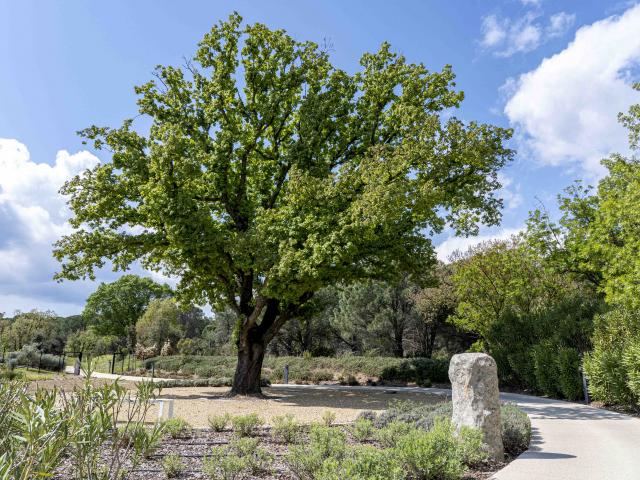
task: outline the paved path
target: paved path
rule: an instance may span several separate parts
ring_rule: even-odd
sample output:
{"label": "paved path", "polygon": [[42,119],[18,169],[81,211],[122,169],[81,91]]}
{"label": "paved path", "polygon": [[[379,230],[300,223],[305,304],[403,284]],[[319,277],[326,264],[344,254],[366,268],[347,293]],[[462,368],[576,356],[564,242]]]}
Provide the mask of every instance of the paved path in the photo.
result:
{"label": "paved path", "polygon": [[[640,419],[584,405],[530,396],[504,393],[500,397],[505,401],[516,402],[530,417],[532,424],[532,440],[530,448],[505,468],[494,475],[492,480],[640,480]],[[315,389],[365,391],[396,390],[420,392],[448,397],[451,391],[446,389],[411,387],[393,387],[314,385],[272,385],[273,388]],[[99,378],[118,378],[135,382],[139,377],[94,373]]]}
{"label": "paved path", "polygon": [[503,394],[505,400],[514,401],[530,416],[532,424],[532,441],[529,449],[492,478],[499,480],[640,480],[640,419],[584,405],[521,395]]}

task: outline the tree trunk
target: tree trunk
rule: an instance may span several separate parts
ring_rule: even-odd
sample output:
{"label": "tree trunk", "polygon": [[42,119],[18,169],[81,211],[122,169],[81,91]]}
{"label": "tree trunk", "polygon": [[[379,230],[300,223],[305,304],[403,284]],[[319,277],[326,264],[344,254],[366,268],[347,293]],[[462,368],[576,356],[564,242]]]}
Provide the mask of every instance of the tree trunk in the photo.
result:
{"label": "tree trunk", "polygon": [[252,329],[241,337],[238,342],[238,360],[230,396],[240,395],[257,396],[262,396],[261,385],[261,373],[265,352],[265,339],[256,329]]}

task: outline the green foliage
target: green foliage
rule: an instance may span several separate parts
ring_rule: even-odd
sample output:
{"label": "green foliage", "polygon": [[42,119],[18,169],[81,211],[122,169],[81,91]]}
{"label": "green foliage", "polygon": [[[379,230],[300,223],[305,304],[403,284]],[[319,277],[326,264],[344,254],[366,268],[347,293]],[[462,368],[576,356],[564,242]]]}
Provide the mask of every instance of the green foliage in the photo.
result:
{"label": "green foliage", "polygon": [[594,348],[584,359],[584,369],[589,381],[589,391],[593,399],[609,404],[617,404],[635,407],[640,397],[635,389],[636,367],[633,363],[640,333],[640,320],[637,314],[623,308],[614,308],[608,312],[595,317],[595,329],[593,338]]}
{"label": "green foliage", "polygon": [[557,380],[560,392],[564,398],[574,401],[582,398],[584,394],[583,389],[581,375],[581,359],[579,353],[573,349],[565,347],[560,347],[557,351],[557,356],[556,360],[558,375]]}
{"label": "green foliage", "polygon": [[259,342],[272,339],[285,319],[293,318],[312,294],[339,279],[347,283],[367,278],[398,278],[403,272],[423,275],[433,262],[433,245],[423,232],[438,233],[448,224],[458,233],[476,233],[479,224],[497,224],[502,202],[493,194],[500,186],[496,173],[514,154],[504,146],[513,132],[495,126],[464,121],[443,112],[459,106],[464,94],[455,90],[454,75],[448,65],[440,72],[430,72],[421,64],[411,64],[384,42],[377,52],[362,54],[359,70],[352,74],[334,67],[325,51],[313,42],[298,42],[281,30],[271,30],[262,24],[245,25],[236,13],[206,33],[187,69],[158,66],[155,79],[137,88],[139,115],[151,125],[144,135],[133,127],[133,120],[125,120],[120,128],[89,127],[81,134],[98,149],[109,148],[113,161],[102,163],[67,182],[60,192],[68,196],[74,231],[57,242],[53,253],[63,266],[56,278],[77,279],[90,276],[108,260],[121,271],[137,260],[150,270],[182,275],[177,294],[200,305],[208,301],[217,311],[229,306],[240,315],[239,356],[251,351],[249,332],[262,317]]}
{"label": "green foliage", "polygon": [[334,458],[330,458],[324,461],[319,471],[315,474],[315,478],[319,480],[402,480],[406,478],[406,474],[399,463],[394,457],[393,453],[388,450],[380,450],[374,447],[367,446],[351,447],[348,453],[341,461]]}
{"label": "green foliage", "polygon": [[462,462],[465,466],[476,466],[488,460],[488,454],[484,447],[483,440],[483,434],[481,430],[463,426],[458,433],[459,450]]}
{"label": "green foliage", "polygon": [[183,333],[182,327],[178,321],[179,310],[172,298],[152,300],[144,313],[135,325],[138,343],[146,347],[150,347],[155,345],[158,350],[167,342],[174,346]]}
{"label": "green foliage", "polygon": [[551,341],[544,341],[532,347],[532,358],[534,365],[534,370],[537,387],[545,394],[551,396],[559,396],[559,373],[557,363],[557,356],[558,352],[556,347]]}
{"label": "green foliage", "polygon": [[450,417],[452,414],[452,406],[451,402],[444,402],[431,404],[422,402],[400,401],[395,400],[389,403],[387,410],[378,415],[374,422],[377,427],[385,427],[394,422],[401,422],[423,430],[430,430],[437,419],[441,417]]}
{"label": "green foliage", "polygon": [[364,418],[358,418],[354,423],[351,433],[356,440],[363,442],[370,439],[374,432],[374,427],[372,421]]}
{"label": "green foliage", "polygon": [[91,327],[86,330],[79,331],[72,334],[68,337],[65,348],[67,352],[83,352],[84,355],[95,357],[111,353],[115,350],[118,342],[118,337],[110,335],[101,335],[97,334],[94,328]]}
{"label": "green foliage", "polygon": [[4,433],[0,439],[0,455],[4,477],[16,480],[28,480],[42,477],[57,469],[65,457],[66,469],[71,477],[78,480],[90,478],[97,480],[109,480],[121,477],[125,469],[125,460],[128,468],[138,466],[142,457],[151,453],[163,432],[159,425],[146,429],[141,422],[148,415],[155,388],[151,383],[140,382],[133,396],[117,383],[95,386],[89,379],[92,370],[89,364],[86,381],[69,392],[38,390],[28,395],[25,386],[10,382],[0,382],[0,430]]}
{"label": "green foliage", "polygon": [[7,355],[7,361],[16,366],[22,366],[36,368],[40,368],[51,371],[61,371],[64,367],[60,356],[43,353],[37,349],[36,345],[30,344],[32,345],[24,345],[21,350],[14,352],[9,352]]}
{"label": "green foliage", "polygon": [[322,424],[323,424],[328,427],[329,427],[335,422],[336,416],[335,412],[328,410],[327,410],[323,412],[321,419]]}
{"label": "green foliage", "polygon": [[333,332],[340,332],[340,339],[354,353],[360,354],[367,352],[374,355],[391,354],[396,357],[403,357],[406,333],[410,325],[417,322],[417,314],[412,296],[416,289],[415,285],[410,282],[408,276],[404,275],[400,281],[391,283],[378,281],[361,282],[337,288],[337,303],[331,312],[330,325]]}
{"label": "green foliage", "polygon": [[277,416],[272,419],[272,432],[274,437],[285,444],[296,443],[300,437],[300,425],[292,414],[287,414],[282,416]]}
{"label": "green foliage", "polygon": [[235,434],[240,437],[250,437],[255,435],[258,428],[262,426],[264,422],[262,418],[257,413],[249,413],[251,414],[233,416],[231,419],[231,423]]}
{"label": "green foliage", "polygon": [[170,437],[174,439],[185,438],[191,438],[193,435],[193,428],[187,421],[179,417],[175,417],[170,419],[163,421],[163,426],[164,430]]}
{"label": "green foliage", "polygon": [[464,471],[463,455],[471,457],[475,455],[470,451],[471,443],[467,444],[463,449],[460,439],[455,436],[454,430],[449,420],[439,419],[435,423],[430,431],[413,430],[398,440],[397,446],[393,449],[396,457],[407,471],[410,478],[426,480],[434,479],[445,480],[458,480]]}
{"label": "green foliage", "polygon": [[379,429],[375,432],[376,438],[384,447],[392,447],[396,445],[399,439],[407,434],[416,427],[404,421],[395,420],[389,422],[383,427]]}
{"label": "green foliage", "polygon": [[529,448],[531,436],[531,423],[528,415],[521,410],[514,404],[504,404],[501,408],[502,438],[505,453],[513,457],[515,457]]}
{"label": "green foliage", "polygon": [[162,462],[162,467],[165,474],[167,478],[177,478],[182,474],[185,469],[185,465],[182,461],[180,456],[176,454],[170,454],[165,456]]}
{"label": "green foliage", "polygon": [[302,446],[297,445],[290,447],[285,459],[285,461],[289,467],[297,477],[303,480],[311,480],[315,479],[317,474],[326,460],[331,459],[341,463],[344,458],[347,451],[346,434],[338,428],[315,424],[310,427],[309,440],[306,445]]}
{"label": "green foliage", "polygon": [[229,424],[232,416],[228,413],[223,413],[225,414],[214,415],[208,416],[208,422],[211,429],[216,432],[220,432],[224,431]]}
{"label": "green foliage", "polygon": [[136,343],[135,330],[136,321],[141,317],[151,300],[158,298],[165,298],[171,294],[170,288],[166,285],[161,285],[146,277],[140,277],[136,275],[127,274],[122,276],[117,280],[111,283],[101,283],[95,292],[88,297],[83,313],[83,317],[88,324],[92,326],[98,335],[104,335],[127,339],[128,348],[134,348]]}
{"label": "green foliage", "polygon": [[233,480],[244,474],[257,475],[268,473],[273,460],[272,456],[261,447],[260,448],[258,439],[246,438],[240,438],[232,441],[228,447],[214,447],[211,454],[212,455],[203,459],[203,471],[210,478],[216,480]]}
{"label": "green foliage", "polygon": [[[402,359],[390,357],[368,357],[354,356],[332,357],[314,357],[312,362],[299,357],[283,357],[268,356],[264,358],[263,382],[282,383],[283,369],[284,365],[289,365],[289,382],[294,383],[312,383],[323,380],[335,380],[343,376],[363,377],[369,381],[426,383],[428,380],[436,383],[448,383],[448,361],[444,359],[426,359],[422,358]],[[156,372],[162,371],[174,377],[177,373],[204,378],[232,379],[238,358],[230,356],[187,356],[177,355],[173,356],[149,358],[145,362],[145,368],[150,369],[153,361]]]}

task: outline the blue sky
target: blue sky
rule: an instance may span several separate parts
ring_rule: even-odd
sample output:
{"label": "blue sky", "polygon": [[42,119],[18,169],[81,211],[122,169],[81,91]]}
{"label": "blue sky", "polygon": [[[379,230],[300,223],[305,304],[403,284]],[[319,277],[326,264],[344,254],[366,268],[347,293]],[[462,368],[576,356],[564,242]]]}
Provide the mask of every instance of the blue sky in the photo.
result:
{"label": "blue sky", "polygon": [[[64,201],[55,193],[65,179],[98,161],[93,152],[87,152],[74,132],[92,124],[115,126],[136,113],[133,86],[148,81],[155,64],[181,64],[183,57],[192,55],[200,38],[212,25],[236,9],[249,22],[262,22],[272,27],[283,28],[299,40],[330,41],[333,64],[353,72],[362,52],[375,50],[385,40],[410,60],[436,70],[451,63],[466,98],[457,116],[516,128],[512,146],[519,151],[516,160],[502,172],[505,207],[502,227],[482,228],[481,238],[504,236],[521,228],[529,210],[540,201],[553,210],[555,195],[578,177],[594,182],[602,173],[598,160],[612,151],[625,151],[625,135],[614,119],[617,112],[640,100],[629,85],[640,77],[640,8],[635,2],[594,0],[568,1],[543,0],[357,1],[124,1],[96,2],[69,0],[0,0],[0,311],[12,315],[15,309],[50,308],[61,314],[79,313],[87,295],[96,287],[90,282],[56,284],[51,278],[57,266],[50,256],[51,243],[68,229]],[[466,248],[472,240],[451,238],[448,232],[435,239],[442,259],[455,248]],[[104,271],[99,280],[109,281],[116,275]]]}

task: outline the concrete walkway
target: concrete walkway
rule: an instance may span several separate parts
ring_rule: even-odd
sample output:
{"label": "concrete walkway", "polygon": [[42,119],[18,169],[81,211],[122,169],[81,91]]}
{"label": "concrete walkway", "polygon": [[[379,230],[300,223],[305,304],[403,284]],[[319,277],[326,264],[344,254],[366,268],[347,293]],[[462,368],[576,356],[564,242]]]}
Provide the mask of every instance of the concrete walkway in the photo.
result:
{"label": "concrete walkway", "polygon": [[532,423],[532,440],[530,448],[505,468],[491,478],[498,480],[640,480],[640,419],[584,405],[523,395],[503,394],[504,400],[515,401],[529,416]]}
{"label": "concrete walkway", "polygon": [[[640,419],[617,413],[580,404],[530,396],[502,393],[501,400],[516,403],[529,415],[532,425],[532,439],[530,448],[505,468],[494,475],[491,480],[640,480]],[[418,392],[449,397],[451,392],[447,389],[411,387],[391,387],[282,384],[271,388],[364,391],[397,390]],[[136,381],[142,378],[100,373],[94,373],[95,377]]]}

